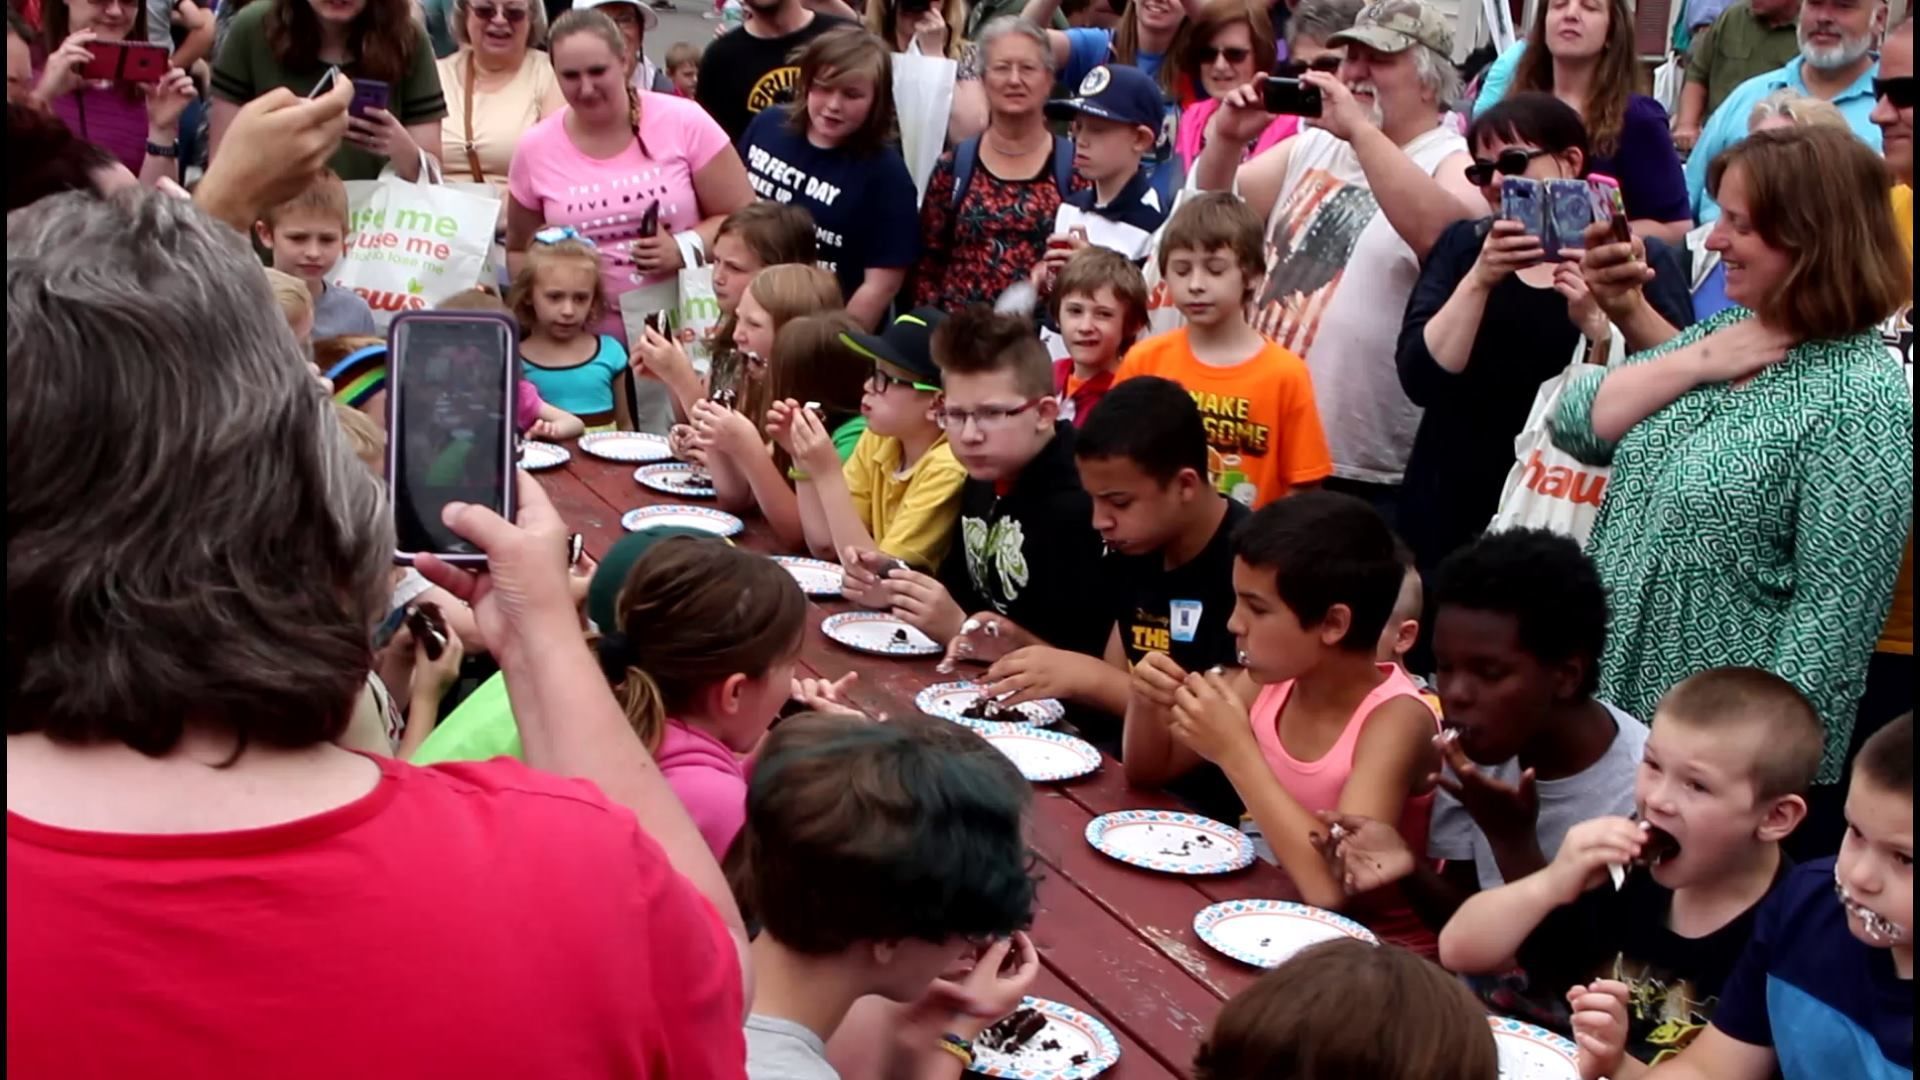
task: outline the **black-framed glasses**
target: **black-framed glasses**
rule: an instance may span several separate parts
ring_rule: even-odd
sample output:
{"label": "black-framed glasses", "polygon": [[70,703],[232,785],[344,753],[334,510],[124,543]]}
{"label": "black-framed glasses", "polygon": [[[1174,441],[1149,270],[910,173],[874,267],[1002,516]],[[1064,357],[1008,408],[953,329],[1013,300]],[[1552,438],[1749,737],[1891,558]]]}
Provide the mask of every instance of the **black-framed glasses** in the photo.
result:
{"label": "black-framed glasses", "polygon": [[1501,152],[1495,159],[1476,158],[1464,171],[1468,180],[1478,186],[1490,185],[1496,173],[1509,177],[1523,176],[1533,160],[1550,154],[1548,150],[1511,148]]}
{"label": "black-framed glasses", "polygon": [[1011,418],[1031,410],[1041,402],[1044,398],[1033,398],[1017,406],[981,406],[972,410],[941,407],[935,411],[934,417],[944,431],[954,436],[964,430],[968,422],[972,421],[983,434],[991,432],[1001,427]]}
{"label": "black-framed glasses", "polygon": [[904,387],[919,391],[938,393],[939,388],[910,379],[894,376],[883,370],[877,364],[870,367],[865,387],[877,394],[883,394],[895,387]]}
{"label": "black-framed glasses", "polygon": [[1912,75],[1901,77],[1877,78],[1872,81],[1873,91],[1876,100],[1887,99],[1897,108],[1906,109],[1915,107],[1915,79]]}
{"label": "black-framed glasses", "polygon": [[1194,55],[1199,65],[1204,66],[1213,64],[1217,59],[1223,57],[1231,64],[1237,65],[1248,61],[1252,55],[1251,49],[1244,47],[1227,47],[1199,46],[1194,49]]}
{"label": "black-framed glasses", "polygon": [[516,26],[527,20],[530,14],[530,9],[524,7],[508,6],[474,5],[469,8],[471,14],[485,22],[492,22],[497,16],[505,19],[508,24]]}
{"label": "black-framed glasses", "polygon": [[1298,78],[1308,71],[1316,71],[1328,74],[1336,74],[1343,63],[1343,56],[1338,53],[1329,53],[1317,57],[1311,61],[1287,60],[1276,65],[1275,74],[1281,77]]}

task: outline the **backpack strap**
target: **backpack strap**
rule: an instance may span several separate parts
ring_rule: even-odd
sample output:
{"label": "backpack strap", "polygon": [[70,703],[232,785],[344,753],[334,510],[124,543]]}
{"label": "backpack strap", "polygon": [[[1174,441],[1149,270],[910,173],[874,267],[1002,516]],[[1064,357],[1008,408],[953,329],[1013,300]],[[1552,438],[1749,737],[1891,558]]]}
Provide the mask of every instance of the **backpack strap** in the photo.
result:
{"label": "backpack strap", "polygon": [[951,205],[956,211],[963,202],[978,161],[981,136],[976,136],[960,142],[954,149],[954,184]]}
{"label": "backpack strap", "polygon": [[1074,150],[1070,139],[1056,135],[1054,139],[1053,161],[1055,184],[1063,201],[1072,191],[1073,163]]}

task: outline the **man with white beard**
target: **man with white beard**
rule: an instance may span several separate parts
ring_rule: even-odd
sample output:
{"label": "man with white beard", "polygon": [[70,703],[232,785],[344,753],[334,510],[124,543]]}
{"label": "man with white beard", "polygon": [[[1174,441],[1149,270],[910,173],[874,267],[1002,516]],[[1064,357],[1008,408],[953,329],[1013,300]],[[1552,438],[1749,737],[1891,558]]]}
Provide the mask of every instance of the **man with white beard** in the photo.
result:
{"label": "man with white beard", "polygon": [[1347,47],[1338,75],[1309,71],[1302,77],[1323,96],[1323,116],[1241,166],[1241,149],[1273,120],[1263,107],[1261,80],[1228,94],[1210,122],[1206,145],[1191,171],[1200,190],[1234,190],[1268,223],[1269,271],[1250,315],[1255,329],[1306,360],[1336,473],[1323,486],[1364,498],[1392,521],[1405,466],[1421,414],[1400,386],[1394,356],[1400,321],[1424,259],[1443,230],[1455,221],[1487,214],[1484,199],[1464,175],[1471,158],[1463,138],[1442,122],[1461,89],[1451,58],[1452,38],[1443,14],[1418,0],[1375,0],[1351,28],[1331,36],[1327,44]]}
{"label": "man with white beard", "polygon": [[1733,92],[1710,118],[1686,164],[1685,175],[1696,218],[1703,224],[1718,219],[1720,208],[1705,190],[1711,160],[1726,148],[1745,138],[1753,106],[1776,90],[1787,88],[1798,94],[1829,101],[1843,114],[1854,134],[1878,151],[1882,148],[1882,130],[1871,120],[1877,101],[1872,82],[1878,74],[1877,45],[1886,27],[1888,8],[1885,0],[1804,0],[1797,29],[1801,55],[1781,69],[1749,80]]}

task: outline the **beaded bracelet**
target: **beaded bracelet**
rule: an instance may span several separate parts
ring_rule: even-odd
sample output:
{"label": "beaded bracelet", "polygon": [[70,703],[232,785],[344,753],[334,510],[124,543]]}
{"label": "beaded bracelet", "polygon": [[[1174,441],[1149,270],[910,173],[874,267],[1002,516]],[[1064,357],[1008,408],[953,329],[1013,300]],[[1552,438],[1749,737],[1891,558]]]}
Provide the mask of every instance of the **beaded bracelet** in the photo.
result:
{"label": "beaded bracelet", "polygon": [[942,1034],[938,1047],[951,1054],[961,1061],[963,1068],[971,1068],[974,1062],[974,1056],[971,1042],[953,1033]]}

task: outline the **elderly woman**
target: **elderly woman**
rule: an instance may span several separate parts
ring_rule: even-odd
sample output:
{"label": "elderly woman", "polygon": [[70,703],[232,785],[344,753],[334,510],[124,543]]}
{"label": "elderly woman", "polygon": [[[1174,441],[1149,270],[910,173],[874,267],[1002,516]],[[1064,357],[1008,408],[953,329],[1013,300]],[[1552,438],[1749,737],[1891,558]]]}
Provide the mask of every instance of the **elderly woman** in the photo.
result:
{"label": "elderly woman", "polygon": [[491,183],[504,190],[513,153],[521,136],[534,125],[565,105],[549,57],[535,47],[546,41],[547,27],[544,6],[537,0],[456,0],[451,24],[460,51],[438,62],[439,79],[447,101],[448,117],[442,124],[441,158],[449,179]]}
{"label": "elderly woman", "polygon": [[[1757,133],[1713,162],[1709,184],[1725,211],[1708,246],[1723,257],[1732,309],[1676,335],[1653,314],[1637,284],[1646,274],[1596,245],[1586,278],[1630,344],[1659,343],[1622,366],[1570,384],[1550,422],[1555,443],[1585,461],[1614,467],[1589,545],[1614,609],[1601,669],[1602,695],[1628,712],[1648,716],[1664,690],[1691,673],[1722,665],[1760,666],[1787,678],[1805,693],[1827,725],[1828,741],[1817,784],[1835,792],[1870,656],[1887,610],[1911,518],[1913,405],[1900,368],[1890,363],[1875,328],[1907,300],[1910,277],[1889,206],[1885,165],[1850,134],[1819,127]],[[1625,275],[1629,289],[1594,270],[1603,260]]]}
{"label": "elderly woman", "polygon": [[[135,191],[111,198],[59,195],[11,217],[7,235],[8,886],[9,934],[8,1065],[28,1075],[138,1076],[158,1061],[191,1061],[210,1075],[342,1077],[379,1065],[395,1075],[540,1075],[567,1060],[589,1075],[739,1076],[745,933],[717,865],[617,706],[582,638],[567,584],[565,529],[536,481],[522,478],[517,526],[481,508],[448,506],[444,519],[488,555],[488,571],[473,577],[426,558],[421,569],[474,605],[511,693],[526,760],[418,768],[337,746],[368,673],[371,629],[385,607],[394,535],[383,486],[352,455],[249,251],[189,201]],[[398,921],[432,932],[392,934],[342,963],[341,944]],[[566,911],[531,935],[501,932],[531,912]]]}
{"label": "elderly woman", "polygon": [[1021,19],[1006,17],[988,23],[979,41],[989,116],[986,132],[943,155],[931,176],[921,208],[921,259],[915,271],[914,306],[931,306],[950,311],[967,304],[993,301],[1041,259],[1062,198],[1074,187],[1071,144],[1048,131],[1042,110],[1053,84],[1054,63],[1046,32]]}
{"label": "elderly woman", "polygon": [[[1187,170],[1205,146],[1207,124],[1228,93],[1275,70],[1276,48],[1266,8],[1255,0],[1210,0],[1190,24],[1189,44],[1184,62],[1188,78],[1207,92],[1208,98],[1188,106],[1181,115],[1175,138],[1175,151]],[[1282,73],[1306,70],[1337,71],[1343,55],[1342,48],[1326,44],[1334,34],[1352,27],[1361,6],[1360,0],[1305,0],[1293,14],[1286,29],[1287,62]],[[1249,159],[1299,131],[1301,117],[1279,114],[1247,147],[1245,157]]]}
{"label": "elderly woman", "polygon": [[406,180],[419,179],[421,153],[438,159],[442,149],[441,124],[447,110],[429,38],[413,17],[413,0],[255,0],[233,17],[214,68],[210,119],[212,155],[218,155],[227,129],[241,106],[277,86],[307,96],[335,66],[353,80],[376,80],[389,86],[387,108],[371,108],[350,120],[347,138],[328,164],[344,180],[373,180],[390,164],[395,174]]}

